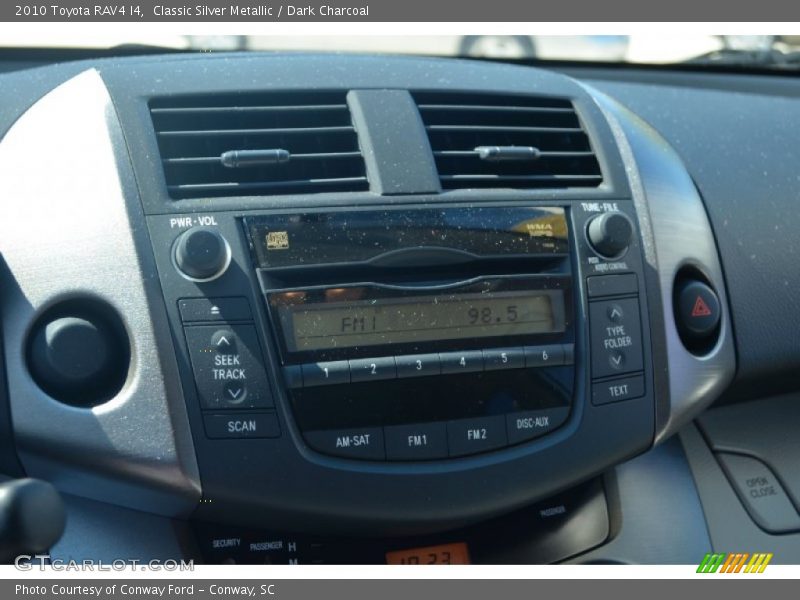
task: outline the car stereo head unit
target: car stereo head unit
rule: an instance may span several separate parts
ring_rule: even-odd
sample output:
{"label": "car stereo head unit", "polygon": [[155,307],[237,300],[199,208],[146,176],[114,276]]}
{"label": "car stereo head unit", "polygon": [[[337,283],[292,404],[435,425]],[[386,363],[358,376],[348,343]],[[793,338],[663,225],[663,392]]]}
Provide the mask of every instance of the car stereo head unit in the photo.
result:
{"label": "car stereo head unit", "polygon": [[[178,345],[183,388],[207,501],[197,507],[201,518],[304,529],[325,523],[344,528],[370,524],[384,532],[407,532],[410,521],[435,527],[468,522],[492,506],[520,506],[588,476],[653,444],[655,405],[644,261],[635,206],[629,200],[463,200],[405,197],[345,205],[288,206],[148,216],[168,311]],[[324,503],[314,500],[326,489]]]}
{"label": "car stereo head unit", "polygon": [[539,437],[563,424],[568,417],[574,388],[574,304],[567,221],[564,208],[450,208],[433,210],[336,212],[252,217],[245,221],[297,423],[308,445],[325,454],[368,460],[408,461],[445,459],[493,450]]}

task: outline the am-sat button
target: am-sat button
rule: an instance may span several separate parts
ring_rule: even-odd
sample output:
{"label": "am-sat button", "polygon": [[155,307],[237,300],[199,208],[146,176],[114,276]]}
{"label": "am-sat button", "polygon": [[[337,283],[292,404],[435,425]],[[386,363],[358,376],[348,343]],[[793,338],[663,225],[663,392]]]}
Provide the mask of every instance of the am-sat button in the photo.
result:
{"label": "am-sat button", "polygon": [[633,399],[643,396],[645,392],[644,375],[636,376],[595,383],[592,385],[592,404],[597,405],[602,405],[625,400]]}
{"label": "am-sat button", "polygon": [[383,429],[379,427],[344,430],[309,431],[304,433],[304,437],[309,446],[324,454],[364,460],[385,460]]}

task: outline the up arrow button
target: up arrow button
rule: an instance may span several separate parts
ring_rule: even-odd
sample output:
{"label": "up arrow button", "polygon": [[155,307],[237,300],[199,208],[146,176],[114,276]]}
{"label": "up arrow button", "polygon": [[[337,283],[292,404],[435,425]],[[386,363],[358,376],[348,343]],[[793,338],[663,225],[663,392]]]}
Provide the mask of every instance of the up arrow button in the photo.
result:
{"label": "up arrow button", "polygon": [[212,336],[211,343],[218,353],[230,353],[236,351],[236,341],[235,334],[231,331],[226,329],[224,330],[219,330]]}

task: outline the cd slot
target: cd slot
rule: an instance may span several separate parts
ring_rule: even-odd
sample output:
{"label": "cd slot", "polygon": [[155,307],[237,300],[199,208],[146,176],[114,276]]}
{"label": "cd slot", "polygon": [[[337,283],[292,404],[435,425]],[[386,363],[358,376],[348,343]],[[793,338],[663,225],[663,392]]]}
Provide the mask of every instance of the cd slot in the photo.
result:
{"label": "cd slot", "polygon": [[480,259],[454,264],[430,264],[423,266],[389,266],[371,263],[324,265],[301,265],[276,269],[259,269],[258,273],[262,289],[269,290],[296,287],[316,286],[327,283],[332,284],[344,284],[371,281],[402,284],[424,282],[433,282],[468,280],[487,275],[509,275],[517,276],[521,273],[535,273],[541,275],[555,275],[569,272],[569,257],[553,257],[509,257],[493,259]]}

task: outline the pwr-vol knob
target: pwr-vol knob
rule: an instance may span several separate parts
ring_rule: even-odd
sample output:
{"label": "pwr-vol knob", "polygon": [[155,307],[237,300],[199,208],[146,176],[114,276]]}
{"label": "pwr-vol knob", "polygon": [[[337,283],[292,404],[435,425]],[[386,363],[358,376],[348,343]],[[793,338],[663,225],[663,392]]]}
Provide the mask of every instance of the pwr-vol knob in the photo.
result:
{"label": "pwr-vol knob", "polygon": [[625,252],[631,243],[634,229],[631,221],[624,213],[613,211],[601,214],[591,219],[587,229],[588,240],[593,249],[599,254],[608,258],[618,257]]}
{"label": "pwr-vol knob", "polygon": [[227,269],[230,263],[231,255],[230,247],[225,239],[215,228],[194,227],[182,233],[177,240],[174,249],[174,259],[176,267],[182,275],[191,280],[201,282],[214,280],[222,275]]}

